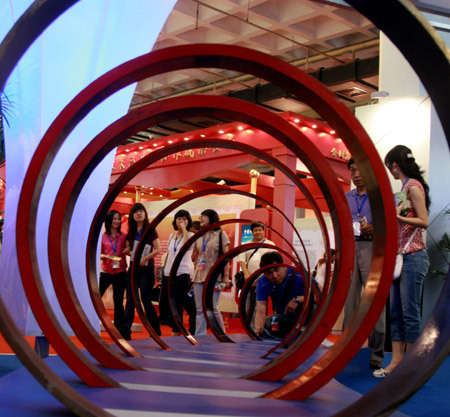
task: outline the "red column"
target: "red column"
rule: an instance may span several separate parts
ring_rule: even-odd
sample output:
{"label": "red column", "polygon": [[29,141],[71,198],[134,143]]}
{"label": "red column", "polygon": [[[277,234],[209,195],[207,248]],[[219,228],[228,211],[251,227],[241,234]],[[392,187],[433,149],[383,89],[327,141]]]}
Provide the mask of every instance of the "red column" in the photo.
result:
{"label": "red column", "polygon": [[[289,220],[294,224],[295,214],[295,194],[296,188],[292,181],[285,176],[282,172],[276,169],[275,172],[273,198],[273,205],[282,211]],[[273,148],[272,155],[294,172],[296,172],[297,157],[285,147]],[[293,235],[292,227],[288,223],[278,212],[274,211],[273,213],[272,226],[277,230],[287,239],[292,243]],[[282,241],[278,236],[274,235],[273,240],[277,245],[289,251],[290,249],[286,242]]]}

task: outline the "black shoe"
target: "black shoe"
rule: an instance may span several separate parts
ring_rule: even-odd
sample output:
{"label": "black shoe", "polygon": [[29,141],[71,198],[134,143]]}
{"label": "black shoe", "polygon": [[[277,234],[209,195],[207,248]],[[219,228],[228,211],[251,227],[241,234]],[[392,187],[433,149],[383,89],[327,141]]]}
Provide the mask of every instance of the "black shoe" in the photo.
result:
{"label": "black shoe", "polygon": [[381,361],[373,360],[371,360],[370,363],[370,369],[375,370],[381,369],[382,368],[382,364]]}

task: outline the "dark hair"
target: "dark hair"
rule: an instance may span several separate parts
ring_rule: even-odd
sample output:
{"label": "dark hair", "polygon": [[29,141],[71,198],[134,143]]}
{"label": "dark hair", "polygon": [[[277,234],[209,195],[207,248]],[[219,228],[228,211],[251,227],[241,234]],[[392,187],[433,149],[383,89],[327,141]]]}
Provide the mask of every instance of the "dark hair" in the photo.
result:
{"label": "dark hair", "polygon": [[[218,213],[215,210],[211,209],[206,209],[200,214],[203,216],[207,216],[209,219],[209,224],[213,224],[219,222],[220,220]],[[219,230],[221,229],[220,226],[219,226],[212,230]]]}
{"label": "dark hair", "polygon": [[355,163],[354,159],[353,158],[353,157],[349,159],[347,165],[348,169],[350,169],[351,165]]}
{"label": "dark hair", "polygon": [[188,220],[188,224],[186,228],[189,231],[192,225],[192,220],[189,212],[185,210],[179,210],[175,215],[172,223],[174,228],[174,230],[178,230],[178,225],[177,227],[176,222],[177,218],[184,217]]}
{"label": "dark hair", "polygon": [[422,185],[424,189],[425,193],[426,207],[428,211],[431,203],[429,195],[429,187],[425,181],[423,177],[424,171],[421,170],[419,165],[415,162],[415,159],[412,153],[411,149],[403,145],[398,145],[393,148],[386,154],[384,162],[389,170],[394,162],[398,165],[403,174],[410,178],[418,180]]}
{"label": "dark hair", "polygon": [[267,252],[261,256],[260,264],[260,268],[261,268],[268,265],[275,264],[281,264],[283,263],[283,259],[280,253],[275,251],[270,251],[272,252]]}
{"label": "dark hair", "polygon": [[196,231],[199,231],[201,228],[200,222],[198,221],[193,221],[191,226],[191,230],[192,229]]}
{"label": "dark hair", "polygon": [[264,229],[265,229],[265,225],[261,222],[253,222],[251,225],[251,231],[253,232],[255,228],[262,227]]}
{"label": "dark hair", "polygon": [[[111,235],[111,228],[113,219],[116,214],[119,214],[120,219],[121,218],[121,214],[116,210],[110,210],[105,217],[104,223],[106,232],[109,235]],[[118,231],[120,234],[120,227],[119,225]]]}
{"label": "dark hair", "polygon": [[135,237],[137,233],[137,224],[133,217],[134,213],[140,210],[143,210],[145,214],[145,217],[143,225],[143,229],[146,229],[148,227],[149,223],[147,211],[144,205],[140,203],[136,203],[131,207],[128,220],[129,229],[128,230],[127,239],[130,243],[135,241]]}

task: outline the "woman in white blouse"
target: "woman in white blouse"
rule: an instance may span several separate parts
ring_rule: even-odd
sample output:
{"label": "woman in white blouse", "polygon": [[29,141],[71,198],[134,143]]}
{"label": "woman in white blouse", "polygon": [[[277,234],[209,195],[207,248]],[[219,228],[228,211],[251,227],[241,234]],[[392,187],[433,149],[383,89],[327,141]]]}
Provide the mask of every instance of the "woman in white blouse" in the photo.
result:
{"label": "woman in white blouse", "polygon": [[[221,254],[227,252],[230,242],[226,232],[221,230],[219,226],[209,231],[196,241],[194,245],[194,257],[196,264],[193,280],[194,284],[194,293],[196,305],[196,335],[202,335],[206,334],[207,326],[203,311],[202,296],[204,283],[213,265],[217,260]],[[202,212],[200,218],[200,224],[202,228],[219,221],[219,217],[216,211],[208,209]],[[217,287],[213,295],[213,307],[215,316],[224,333],[225,330],[222,316],[218,308],[218,303],[220,295],[220,291]],[[223,276],[218,278],[225,285],[222,289],[231,288],[231,282],[229,274],[229,266],[227,265],[224,270]]]}
{"label": "woman in white blouse", "polygon": [[[163,282],[167,282],[169,276],[175,259],[184,244],[193,234],[190,230],[192,224],[192,220],[188,211],[184,210],[180,210],[174,215],[173,226],[176,233],[170,234],[166,260],[164,267],[164,273]],[[183,309],[187,295],[190,290],[191,284],[191,278],[194,271],[194,267],[192,259],[193,245],[184,255],[175,273],[176,274],[174,292],[175,306],[181,320],[183,316]],[[171,319],[172,335],[181,335],[177,326]],[[167,286],[165,291],[168,291]]]}

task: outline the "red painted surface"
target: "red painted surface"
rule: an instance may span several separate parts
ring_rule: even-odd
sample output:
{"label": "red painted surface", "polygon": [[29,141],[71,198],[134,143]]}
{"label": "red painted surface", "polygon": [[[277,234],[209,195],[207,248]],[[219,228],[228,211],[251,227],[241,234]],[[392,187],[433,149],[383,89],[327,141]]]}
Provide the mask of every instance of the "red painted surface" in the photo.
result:
{"label": "red painted surface", "polygon": [[[26,177],[17,215],[31,218],[28,230],[34,230],[35,214],[32,202],[40,192],[40,184],[47,171],[47,167],[64,138],[92,107],[113,92],[128,84],[153,74],[162,73],[168,68],[174,70],[189,67],[214,67],[238,70],[245,66],[248,72],[266,79],[297,96],[313,108],[332,125],[354,156],[365,182],[368,186],[369,200],[375,205],[374,222],[375,229],[374,252],[382,256],[373,260],[369,282],[379,291],[366,297],[368,308],[358,310],[358,320],[353,320],[354,326],[342,338],[341,350],[332,347],[329,360],[315,365],[314,370],[304,373],[296,382],[296,387],[288,385],[283,392],[269,393],[270,397],[291,396],[297,398],[308,395],[326,383],[351,359],[368,335],[376,320],[388,295],[389,278],[380,281],[381,272],[386,278],[392,274],[396,239],[394,211],[390,188],[383,165],[373,145],[356,119],[342,103],[337,102],[335,96],[318,82],[290,65],[255,51],[223,45],[218,50],[215,45],[189,45],[160,50],[136,59],[113,70],[93,83],[73,100],[54,122],[43,139],[35,154]],[[294,128],[280,124],[278,117],[246,103],[239,102],[239,113],[234,109],[221,110],[226,114],[264,130],[275,137],[303,160],[307,167],[316,178],[330,206],[337,239],[337,247],[343,247],[342,242],[352,242],[351,220],[345,198],[329,165],[320,163],[323,156],[310,141],[296,138],[300,132]],[[317,319],[312,326],[308,338],[303,338],[283,355],[259,373],[258,378],[277,379],[294,368],[317,347],[327,334],[343,305],[353,260],[353,252],[338,253],[337,276],[330,294],[329,303],[320,315],[320,327]],[[35,254],[29,244],[27,230],[17,231],[17,241],[25,242],[29,252],[20,262],[24,286],[40,279],[32,267]],[[203,97],[197,107],[197,114],[206,114],[227,101],[224,97]],[[57,339],[46,311],[37,300],[37,312],[42,314],[42,320],[51,335]],[[179,108],[174,113],[178,117],[183,117],[183,109]],[[195,97],[184,98],[185,108]],[[157,104],[163,107],[168,100]],[[137,123],[132,129],[142,127]],[[385,221],[388,227],[384,230]]]}

